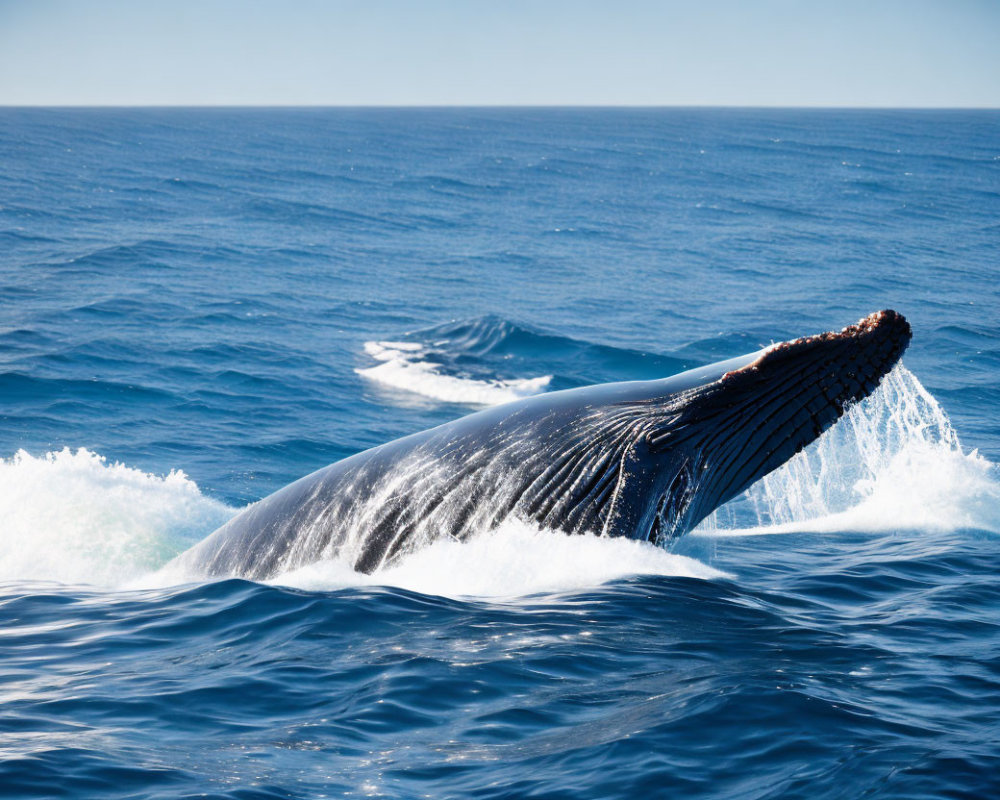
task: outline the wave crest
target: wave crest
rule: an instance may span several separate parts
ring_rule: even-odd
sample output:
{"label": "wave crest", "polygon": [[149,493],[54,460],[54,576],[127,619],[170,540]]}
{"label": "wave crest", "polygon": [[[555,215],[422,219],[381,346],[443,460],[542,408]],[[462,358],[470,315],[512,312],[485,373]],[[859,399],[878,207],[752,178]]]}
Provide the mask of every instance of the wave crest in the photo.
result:
{"label": "wave crest", "polygon": [[520,325],[492,314],[411,331],[388,339],[365,342],[364,350],[378,364],[354,370],[360,375],[391,391],[383,397],[396,404],[410,405],[423,399],[477,406],[494,405],[549,391],[611,381],[659,378],[702,363],[702,359],[675,358],[580,340]]}
{"label": "wave crest", "polygon": [[394,389],[400,389],[440,401],[459,404],[491,406],[513,401],[545,391],[552,379],[551,375],[514,379],[479,379],[442,373],[442,364],[427,360],[428,350],[417,343],[384,341],[380,342],[365,342],[365,352],[380,363],[373,367],[355,370],[359,375]]}

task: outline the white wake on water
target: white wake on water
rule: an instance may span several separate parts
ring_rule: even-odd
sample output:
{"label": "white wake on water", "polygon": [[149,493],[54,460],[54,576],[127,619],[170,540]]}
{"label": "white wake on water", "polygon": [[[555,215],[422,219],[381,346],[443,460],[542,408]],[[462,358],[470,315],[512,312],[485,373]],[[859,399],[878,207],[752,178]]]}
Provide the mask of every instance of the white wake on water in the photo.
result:
{"label": "white wake on water", "polygon": [[543,392],[552,380],[552,375],[506,380],[480,380],[444,374],[440,371],[441,365],[424,359],[427,353],[424,346],[416,342],[371,341],[364,344],[366,353],[380,363],[372,367],[355,369],[357,374],[388,387],[440,401],[459,404],[489,406],[510,402]]}
{"label": "white wake on water", "polygon": [[[945,413],[911,373],[898,366],[875,392],[809,448],[707,519],[693,535],[724,536],[792,532],[976,529],[1000,533],[1000,477],[995,466],[975,452],[965,453]],[[166,586],[200,579],[196,576],[156,572],[172,558],[225,522],[236,510],[206,496],[181,471],[159,476],[107,460],[89,450],[64,450],[37,457],[22,451],[0,462],[0,581],[45,581],[113,587]],[[281,575],[273,582],[316,590],[380,584],[447,596],[514,596],[585,588],[629,575],[648,574],[713,578],[723,574],[701,562],[634,541],[562,535],[512,520],[467,542],[439,541],[411,555],[399,564],[370,576],[355,573],[345,562],[323,562]]]}

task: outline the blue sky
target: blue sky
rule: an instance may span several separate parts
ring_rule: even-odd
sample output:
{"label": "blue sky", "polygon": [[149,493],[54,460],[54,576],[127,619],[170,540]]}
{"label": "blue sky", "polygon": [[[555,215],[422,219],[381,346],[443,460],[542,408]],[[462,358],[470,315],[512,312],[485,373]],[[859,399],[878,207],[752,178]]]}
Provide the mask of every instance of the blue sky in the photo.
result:
{"label": "blue sky", "polygon": [[638,105],[917,106],[1000,107],[1000,0],[706,0],[689,2],[492,0],[402,2],[398,0],[196,0],[0,0],[0,105]]}

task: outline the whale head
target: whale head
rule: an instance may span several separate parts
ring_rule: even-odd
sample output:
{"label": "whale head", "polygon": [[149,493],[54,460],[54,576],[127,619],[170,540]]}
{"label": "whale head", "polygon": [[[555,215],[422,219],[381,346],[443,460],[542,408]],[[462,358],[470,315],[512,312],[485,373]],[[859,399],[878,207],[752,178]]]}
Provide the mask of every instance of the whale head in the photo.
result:
{"label": "whale head", "polygon": [[775,344],[757,353],[665,379],[661,391],[644,398],[648,414],[644,435],[634,445],[628,468],[645,488],[620,497],[607,520],[625,523],[634,530],[630,535],[662,542],[691,529],[709,513],[794,456],[834,424],[850,406],[869,395],[900,358],[911,338],[910,326],[902,315],[888,309],[872,314],[838,332],[830,332]]}

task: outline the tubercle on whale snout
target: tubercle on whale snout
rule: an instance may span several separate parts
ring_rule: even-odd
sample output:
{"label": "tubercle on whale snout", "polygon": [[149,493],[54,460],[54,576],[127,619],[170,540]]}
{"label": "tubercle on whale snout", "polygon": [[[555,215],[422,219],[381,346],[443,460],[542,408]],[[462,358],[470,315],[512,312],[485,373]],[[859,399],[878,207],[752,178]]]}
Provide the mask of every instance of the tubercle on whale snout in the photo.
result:
{"label": "tubercle on whale snout", "polygon": [[[725,373],[718,382],[727,386],[760,374],[768,367],[780,365],[813,351],[827,351],[826,366],[832,366],[835,360],[852,363],[864,373],[859,377],[862,385],[872,383],[865,393],[872,391],[883,375],[891,369],[902,355],[912,336],[910,325],[902,315],[889,309],[870,314],[838,332],[832,331],[779,343],[767,348],[759,358],[742,368]],[[859,379],[856,373],[848,371],[846,376],[852,380]],[[858,354],[866,356],[863,361],[857,358]]]}

